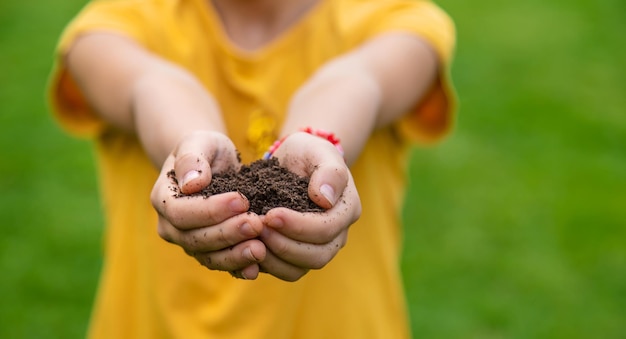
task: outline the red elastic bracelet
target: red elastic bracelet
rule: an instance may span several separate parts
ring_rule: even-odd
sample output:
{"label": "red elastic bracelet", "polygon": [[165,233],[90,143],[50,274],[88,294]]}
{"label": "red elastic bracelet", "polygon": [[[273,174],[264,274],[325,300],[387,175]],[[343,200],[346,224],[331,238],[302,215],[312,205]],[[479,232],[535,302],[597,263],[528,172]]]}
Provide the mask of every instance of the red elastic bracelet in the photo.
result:
{"label": "red elastic bracelet", "polygon": [[[332,133],[324,130],[318,129],[313,129],[310,127],[305,127],[298,130],[300,131],[323,138],[333,144],[342,156],[344,156],[344,151],[340,143],[340,140]],[[268,151],[264,154],[263,159],[266,160],[270,158],[287,137],[286,136],[276,141],[269,147]]]}

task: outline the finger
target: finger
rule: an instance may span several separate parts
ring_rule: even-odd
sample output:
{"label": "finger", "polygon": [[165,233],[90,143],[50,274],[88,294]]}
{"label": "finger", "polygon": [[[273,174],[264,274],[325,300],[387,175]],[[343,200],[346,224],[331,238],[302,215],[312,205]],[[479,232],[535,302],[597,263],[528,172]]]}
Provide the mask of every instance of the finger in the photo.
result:
{"label": "finger", "polygon": [[[321,138],[306,133],[298,132],[289,136],[278,149],[275,154],[279,159],[281,164],[300,176],[305,176],[310,178],[308,190],[309,197],[319,206],[328,209],[335,205],[349,181],[349,171],[343,157],[332,144]],[[303,149],[300,145],[312,145]]]}
{"label": "finger", "polygon": [[315,244],[324,244],[329,243],[360,217],[361,211],[361,207],[360,200],[353,185],[348,185],[343,196],[334,207],[321,213],[304,213],[298,212],[285,208],[274,208],[267,212],[263,220],[264,224],[293,240]]}
{"label": "finger", "polygon": [[253,264],[241,270],[234,271],[230,271],[231,276],[235,277],[236,278],[247,280],[255,280],[258,276],[260,272],[260,269],[258,264]]}
{"label": "finger", "polygon": [[349,172],[345,164],[334,161],[320,162],[311,175],[308,187],[308,193],[311,200],[321,207],[327,209],[335,206],[347,185],[349,177]]}
{"label": "finger", "polygon": [[223,250],[211,252],[187,252],[194,257],[204,266],[212,270],[229,271],[240,271],[245,269],[247,273],[251,269],[247,267],[257,264],[265,259],[267,251],[265,246],[260,240],[252,239],[238,244]]}
{"label": "finger", "polygon": [[189,252],[203,252],[216,251],[231,247],[241,242],[255,238],[261,234],[263,227],[261,220],[255,213],[244,213],[228,219],[221,223],[216,225],[184,231],[181,231],[172,226],[165,220],[161,218],[158,231],[161,237],[171,242],[179,245]]}
{"label": "finger", "polygon": [[174,152],[175,156],[174,170],[178,184],[182,193],[189,194],[198,192],[209,185],[212,174],[230,170],[237,170],[239,165],[239,160],[235,147],[230,139],[221,133],[205,131],[201,131],[192,133],[181,141]]}
{"label": "finger", "polygon": [[240,271],[243,278],[247,280],[253,280],[257,278],[260,272],[260,268],[258,264],[254,264],[247,267]]}
{"label": "finger", "polygon": [[347,238],[347,229],[330,242],[325,244],[314,244],[295,241],[269,228],[265,228],[260,238],[269,250],[277,257],[283,261],[297,267],[309,269],[320,269],[333,259],[340,249],[345,246]]}
{"label": "finger", "polygon": [[199,192],[209,185],[212,178],[210,163],[210,159],[203,153],[193,152],[189,152],[176,157],[174,168],[174,177],[176,180],[181,193],[187,194],[191,194]]}
{"label": "finger", "polygon": [[276,277],[284,281],[293,282],[298,280],[306,274],[309,270],[305,268],[295,266],[288,263],[282,260],[273,254],[269,251],[268,251],[264,260],[259,264],[261,272],[267,273]]}
{"label": "finger", "polygon": [[159,187],[155,187],[151,198],[153,206],[159,214],[180,230],[186,230],[214,225],[234,216],[248,211],[249,207],[249,200],[239,192],[229,192],[210,196],[207,198],[200,196],[178,197],[172,192],[171,184],[167,185],[161,182],[157,182]]}

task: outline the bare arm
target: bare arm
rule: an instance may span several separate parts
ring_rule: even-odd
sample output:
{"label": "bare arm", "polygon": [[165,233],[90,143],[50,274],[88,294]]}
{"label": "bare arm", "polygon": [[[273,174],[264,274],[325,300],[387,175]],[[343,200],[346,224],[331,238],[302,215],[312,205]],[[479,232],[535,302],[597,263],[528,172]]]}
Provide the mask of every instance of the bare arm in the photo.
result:
{"label": "bare arm", "polygon": [[372,131],[377,128],[393,122],[417,104],[431,86],[435,78],[438,65],[437,58],[431,47],[420,38],[404,33],[388,33],[375,38],[356,50],[330,62],[318,71],[298,92],[291,103],[288,117],[283,127],[282,134],[287,135],[304,126],[326,129],[335,133],[340,137],[349,164],[355,161]]}
{"label": "bare arm", "polygon": [[137,134],[144,147],[154,164],[160,168],[167,156],[183,137],[196,130],[214,131],[224,133],[225,129],[216,102],[195,78],[181,68],[153,55],[129,39],[109,33],[92,33],[78,39],[68,54],[67,61],[68,68],[97,114],[117,128]]}
{"label": "bare arm", "polygon": [[170,181],[166,173],[174,167],[181,191],[190,194],[208,185],[211,179],[211,172],[239,165],[235,148],[226,135],[218,106],[213,98],[193,76],[183,69],[154,55],[129,39],[114,34],[92,33],[77,40],[67,56],[67,64],[71,73],[94,110],[115,128],[137,135],[148,155],[161,172],[152,190],[151,201],[159,215],[158,224],[159,235],[166,240],[178,244],[188,253],[210,269],[236,271],[238,275],[253,279],[260,273],[258,263],[265,258],[265,245],[255,238],[261,233],[263,227],[260,218],[252,213],[245,213],[249,206],[248,200],[237,192],[224,193],[204,199],[177,199],[171,194]]}
{"label": "bare arm", "polygon": [[[377,37],[360,48],[330,62],[320,69],[298,92],[292,100],[286,121],[281,133],[288,136],[274,154],[293,171],[310,177],[309,196],[319,205],[329,209],[322,214],[298,213],[285,209],[278,208],[268,211],[263,223],[268,226],[260,238],[266,244],[268,251],[260,267],[286,280],[297,280],[311,269],[319,269],[328,263],[346,243],[348,227],[360,217],[361,205],[356,186],[347,165],[355,161],[373,130],[392,122],[415,106],[432,84],[438,67],[435,54],[425,42],[416,37],[400,33],[393,33]],[[305,125],[337,133],[345,151],[345,161],[330,143],[320,138],[303,133],[293,133]]]}

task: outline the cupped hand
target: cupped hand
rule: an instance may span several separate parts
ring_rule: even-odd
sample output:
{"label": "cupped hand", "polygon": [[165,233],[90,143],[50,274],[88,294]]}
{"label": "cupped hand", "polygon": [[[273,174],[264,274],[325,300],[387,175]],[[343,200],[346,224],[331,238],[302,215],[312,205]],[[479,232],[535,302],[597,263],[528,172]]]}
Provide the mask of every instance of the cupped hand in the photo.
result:
{"label": "cupped hand", "polygon": [[260,238],[268,249],[265,259],[260,264],[261,270],[284,280],[293,281],[300,279],[311,269],[318,269],[323,267],[334,258],[341,248],[346,244],[349,226],[359,219],[361,212],[361,202],[351,174],[342,156],[332,144],[321,138],[305,133],[298,132],[287,137],[273,155],[279,159],[280,164],[298,175],[310,177],[308,192],[310,198],[319,206],[325,208],[326,212],[312,213],[303,213],[285,208],[275,208],[267,212],[263,219],[264,228]]}
{"label": "cupped hand", "polygon": [[[177,197],[175,189],[185,194],[194,194],[209,185],[213,174],[229,170],[238,170],[240,165],[235,147],[228,137],[220,133],[203,131],[193,133],[185,137],[168,157],[164,163],[160,174],[152,190],[151,201],[158,214],[158,233],[164,240],[178,245],[209,269],[227,271],[238,278],[255,279],[259,273],[259,263],[266,258],[266,247],[258,238],[263,228],[261,217],[248,211],[249,203],[246,197],[236,192],[223,193],[205,198],[201,196],[191,196]],[[176,181],[171,178],[167,174],[174,168]]]}

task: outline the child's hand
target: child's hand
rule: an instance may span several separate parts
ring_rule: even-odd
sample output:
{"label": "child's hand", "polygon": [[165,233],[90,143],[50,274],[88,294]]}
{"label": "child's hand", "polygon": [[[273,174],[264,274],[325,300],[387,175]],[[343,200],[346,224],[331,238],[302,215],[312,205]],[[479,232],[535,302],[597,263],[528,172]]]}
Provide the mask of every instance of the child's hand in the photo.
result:
{"label": "child's hand", "polygon": [[328,210],[322,213],[301,213],[285,208],[276,208],[269,211],[263,218],[263,222],[266,226],[260,238],[268,249],[265,259],[261,263],[261,270],[284,280],[291,281],[298,280],[311,269],[319,269],[326,265],[346,243],[349,226],[360,217],[361,209],[360,199],[350,172],[342,156],[332,144],[321,138],[305,133],[294,133],[285,140],[273,155],[279,158],[280,163],[298,175],[310,177],[309,188],[309,196],[316,204]]}
{"label": "child's hand", "polygon": [[266,253],[265,245],[257,239],[263,227],[260,217],[253,213],[246,213],[250,204],[244,196],[236,192],[220,194],[205,198],[201,196],[176,198],[171,186],[177,185],[166,175],[171,169],[175,170],[179,191],[188,194],[198,192],[209,184],[213,173],[217,173],[230,169],[238,170],[240,165],[234,145],[225,135],[213,132],[196,132],[184,138],[164,163],[159,177],[154,186],[151,196],[151,201],[159,216],[158,233],[165,240],[179,245],[190,255],[194,257],[203,265],[211,269],[231,272],[240,278],[255,279],[259,272],[258,263],[265,259]]}

